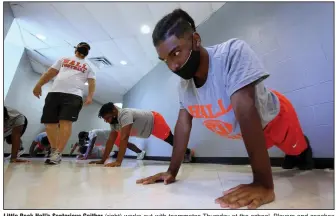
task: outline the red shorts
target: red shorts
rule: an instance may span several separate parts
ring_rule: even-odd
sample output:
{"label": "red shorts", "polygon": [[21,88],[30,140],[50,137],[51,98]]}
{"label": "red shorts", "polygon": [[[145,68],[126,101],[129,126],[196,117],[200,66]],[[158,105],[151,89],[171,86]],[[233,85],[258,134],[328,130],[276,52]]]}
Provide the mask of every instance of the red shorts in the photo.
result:
{"label": "red shorts", "polygon": [[280,149],[287,155],[298,155],[302,153],[308,146],[306,141],[295,110],[293,106],[289,100],[284,96],[276,91],[272,91],[278,98],[280,102],[280,111],[278,115],[268,124],[264,130],[265,140],[266,138],[266,144],[267,148],[271,148],[274,145]]}
{"label": "red shorts", "polygon": [[[169,135],[171,131],[169,126],[162,115],[156,112],[152,111],[152,112],[154,119],[154,123],[152,132],[151,136],[152,135],[162,140],[165,140]],[[120,146],[120,132],[118,132],[118,135],[116,141],[115,140],[115,145]]]}

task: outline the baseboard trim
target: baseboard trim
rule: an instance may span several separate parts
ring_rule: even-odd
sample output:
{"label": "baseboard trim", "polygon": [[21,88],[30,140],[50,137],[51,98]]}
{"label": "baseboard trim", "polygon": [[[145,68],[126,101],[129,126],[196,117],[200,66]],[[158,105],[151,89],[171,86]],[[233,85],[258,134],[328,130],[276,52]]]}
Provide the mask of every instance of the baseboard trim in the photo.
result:
{"label": "baseboard trim", "polygon": [[[245,157],[196,157],[193,162],[198,163],[211,163],[215,164],[234,165],[250,165],[249,158]],[[314,158],[315,165],[315,169],[334,169],[334,158]],[[152,156],[145,156],[145,160],[167,161],[170,161],[170,157]],[[280,167],[283,161],[283,158],[277,158],[271,158],[271,165],[274,167]],[[73,159],[77,155],[73,155],[63,154],[63,157],[72,157]],[[125,156],[125,158],[131,159],[135,159],[137,157],[133,156]],[[29,157],[28,153],[21,156],[25,157]],[[4,154],[4,157],[8,157],[10,155],[8,154]],[[112,158],[116,158],[117,154],[115,154]],[[43,155],[39,155],[39,157],[43,157]]]}

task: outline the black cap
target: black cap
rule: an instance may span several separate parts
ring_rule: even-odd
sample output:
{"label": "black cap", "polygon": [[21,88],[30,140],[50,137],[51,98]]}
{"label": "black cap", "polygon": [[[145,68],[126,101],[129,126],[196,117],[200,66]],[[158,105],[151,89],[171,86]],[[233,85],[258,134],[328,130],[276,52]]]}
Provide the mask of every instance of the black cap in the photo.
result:
{"label": "black cap", "polygon": [[77,47],[80,46],[87,46],[90,51],[90,45],[88,43],[84,42],[80,42],[77,46]]}

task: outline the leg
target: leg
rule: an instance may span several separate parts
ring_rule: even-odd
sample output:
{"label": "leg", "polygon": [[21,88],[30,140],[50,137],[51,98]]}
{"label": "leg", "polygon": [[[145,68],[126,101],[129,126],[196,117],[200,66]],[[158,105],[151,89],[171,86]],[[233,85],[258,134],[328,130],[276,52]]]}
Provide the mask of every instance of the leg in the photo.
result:
{"label": "leg", "polygon": [[299,167],[299,169],[312,169],[314,164],[313,163],[312,152],[309,144],[309,140],[304,135],[295,110],[291,103],[286,97],[275,91],[273,93],[277,96],[280,102],[280,111],[277,117],[271,122],[269,124],[265,130],[265,134],[267,146],[270,147],[269,143],[272,142],[286,154],[285,159],[282,166],[285,169],[291,169],[295,167]]}
{"label": "leg", "polygon": [[[41,123],[45,125],[46,129],[47,136],[50,143],[51,149],[51,154],[55,151],[57,147],[59,127],[59,114],[60,108],[59,110],[60,100],[60,93],[56,93],[52,92],[50,94],[49,92],[45,100],[45,104],[43,108],[43,113],[41,119]],[[46,163],[49,160],[47,159]]]}
{"label": "leg", "polygon": [[[173,146],[173,142],[174,136],[170,130],[169,135],[164,141],[168,143],[172,146]],[[190,154],[191,151],[188,147],[186,150],[186,154]]]}
{"label": "leg", "polygon": [[127,146],[127,148],[131,150],[136,153],[137,153],[137,159],[139,160],[143,160],[145,156],[146,152],[141,150],[134,144],[129,142]]}
{"label": "leg", "polygon": [[60,120],[60,126],[58,139],[57,146],[57,150],[60,153],[62,153],[71,135],[72,129],[72,122],[70,121],[64,120]]}
{"label": "leg", "polygon": [[76,95],[62,93],[58,93],[60,94],[59,98],[60,102],[59,114],[58,118],[60,127],[56,144],[56,150],[52,155],[50,159],[51,160],[46,161],[47,164],[55,165],[60,163],[62,153],[71,135],[72,129],[72,123],[76,121],[77,121],[79,113],[82,107],[83,102],[81,97]]}
{"label": "leg", "polygon": [[52,151],[56,150],[57,146],[58,139],[59,135],[59,125],[58,123],[56,124],[45,124],[47,136],[50,143],[51,149]]}
{"label": "leg", "polygon": [[134,144],[129,142],[127,146],[127,148],[138,154],[139,153],[141,153],[143,151],[141,150]]}
{"label": "leg", "polygon": [[[168,125],[162,115],[158,113],[154,112],[153,111],[154,120],[154,124],[153,128],[152,135],[166,142],[172,146],[173,146],[173,143],[174,137]],[[191,149],[187,148],[186,151],[185,158],[184,162],[191,162],[194,155],[194,153]]]}

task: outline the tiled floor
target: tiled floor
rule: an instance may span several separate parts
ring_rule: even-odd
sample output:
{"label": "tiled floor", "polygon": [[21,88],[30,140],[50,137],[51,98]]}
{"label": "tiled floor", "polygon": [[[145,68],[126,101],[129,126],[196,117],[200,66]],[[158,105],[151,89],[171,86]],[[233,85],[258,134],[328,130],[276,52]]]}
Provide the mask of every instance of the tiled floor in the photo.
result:
{"label": "tiled floor", "polygon": [[[145,186],[135,184],[136,179],[167,170],[168,163],[164,162],[128,160],[124,161],[122,167],[116,168],[106,168],[95,165],[89,165],[85,162],[64,158],[62,164],[58,166],[46,166],[41,159],[35,159],[29,164],[4,164],[4,209],[55,209],[59,208],[64,209],[167,209],[219,209],[214,200],[221,195],[222,191],[242,183],[249,183],[251,179],[251,169],[247,166],[230,166],[211,164],[183,164],[178,177],[179,181],[170,185],[157,184]],[[273,174],[275,183],[276,201],[261,207],[267,209],[332,209],[334,205],[334,171],[317,170],[304,172],[296,171],[286,171],[279,168],[273,168]]]}

